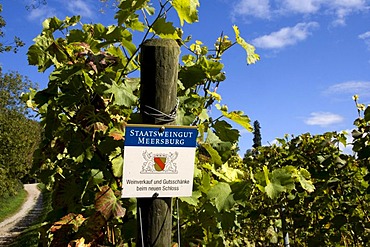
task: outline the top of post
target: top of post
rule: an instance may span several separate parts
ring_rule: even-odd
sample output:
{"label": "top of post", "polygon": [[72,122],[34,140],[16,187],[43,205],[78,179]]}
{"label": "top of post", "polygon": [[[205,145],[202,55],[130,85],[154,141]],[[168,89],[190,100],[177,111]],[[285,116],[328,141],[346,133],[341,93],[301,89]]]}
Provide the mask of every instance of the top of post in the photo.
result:
{"label": "top of post", "polygon": [[156,38],[158,39],[149,39],[143,42],[142,46],[158,46],[175,47],[179,47],[178,43],[174,40],[172,39],[160,39]]}

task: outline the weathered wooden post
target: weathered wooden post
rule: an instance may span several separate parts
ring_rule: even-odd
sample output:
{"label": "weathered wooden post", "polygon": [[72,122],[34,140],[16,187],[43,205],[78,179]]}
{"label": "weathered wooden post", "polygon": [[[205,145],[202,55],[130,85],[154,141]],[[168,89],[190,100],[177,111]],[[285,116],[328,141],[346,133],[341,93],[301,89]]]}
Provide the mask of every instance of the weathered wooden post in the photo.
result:
{"label": "weathered wooden post", "polygon": [[[177,84],[179,56],[180,50],[178,45],[174,40],[164,39],[152,39],[144,42],[141,47],[141,87],[140,106],[143,124],[155,124],[162,125],[167,124],[169,125],[174,124],[174,117],[177,105]],[[172,198],[137,198],[138,218],[138,224],[139,232],[137,240],[138,246],[145,247],[171,247],[172,213]]]}

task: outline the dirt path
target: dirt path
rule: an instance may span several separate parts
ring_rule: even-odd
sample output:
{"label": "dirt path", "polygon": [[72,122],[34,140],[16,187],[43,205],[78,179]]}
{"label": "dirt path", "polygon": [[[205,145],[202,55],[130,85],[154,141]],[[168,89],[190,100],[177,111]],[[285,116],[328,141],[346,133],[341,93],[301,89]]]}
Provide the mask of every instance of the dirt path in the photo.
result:
{"label": "dirt path", "polygon": [[42,196],[39,189],[37,188],[37,184],[25,184],[24,187],[28,194],[26,202],[22,206],[20,210],[16,214],[11,217],[6,219],[2,222],[0,222],[0,246],[6,246],[18,235],[26,228],[31,224],[33,220],[37,217],[42,209]]}

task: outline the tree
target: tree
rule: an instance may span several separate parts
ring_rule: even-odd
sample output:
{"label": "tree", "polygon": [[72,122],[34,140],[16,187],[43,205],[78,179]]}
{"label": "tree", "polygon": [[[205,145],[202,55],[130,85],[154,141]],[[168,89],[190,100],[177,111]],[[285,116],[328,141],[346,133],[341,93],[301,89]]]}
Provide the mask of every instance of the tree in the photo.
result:
{"label": "tree", "polygon": [[7,73],[3,74],[0,66],[0,147],[0,197],[10,196],[17,192],[21,187],[20,181],[27,178],[32,165],[32,159],[33,153],[40,141],[40,136],[41,130],[39,124],[35,121],[27,118],[27,108],[20,98],[21,94],[28,91],[30,87],[36,87],[26,78],[24,78],[16,72]]}
{"label": "tree", "polygon": [[253,124],[253,146],[252,144],[253,149],[247,149],[245,153],[244,154],[243,159],[243,163],[246,163],[248,159],[249,156],[255,152],[258,147],[262,146],[262,140],[260,130],[260,125],[258,121],[259,120],[255,120]]}
{"label": "tree", "polygon": [[253,135],[254,135],[253,140],[253,146],[251,147],[256,148],[262,146],[262,139],[260,129],[261,129],[260,124],[257,119],[255,122],[254,120],[253,127],[254,128]]}
{"label": "tree", "polygon": [[[21,47],[25,45],[24,43],[19,37],[15,36],[13,42],[8,44],[1,42],[0,43],[0,53],[12,51],[16,53],[17,52],[19,47]],[[3,29],[6,25],[6,22],[2,16],[0,15],[0,38],[3,38],[5,35],[4,31],[3,33]],[[2,4],[0,4],[0,13],[2,12]]]}

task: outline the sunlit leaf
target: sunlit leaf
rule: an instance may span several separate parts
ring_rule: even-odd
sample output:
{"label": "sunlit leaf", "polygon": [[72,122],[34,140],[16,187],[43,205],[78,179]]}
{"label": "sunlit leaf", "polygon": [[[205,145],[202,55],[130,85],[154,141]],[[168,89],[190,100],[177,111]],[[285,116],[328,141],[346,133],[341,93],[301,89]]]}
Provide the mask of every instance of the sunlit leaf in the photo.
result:
{"label": "sunlit leaf", "polygon": [[178,29],[177,29],[174,27],[172,22],[166,22],[166,19],[164,18],[159,18],[154,24],[152,27],[153,31],[159,36],[162,38],[175,39],[180,39],[181,37],[181,31]]}
{"label": "sunlit leaf", "polygon": [[255,47],[252,45],[248,43],[240,36],[240,32],[238,27],[235,24],[233,27],[235,34],[237,43],[243,48],[244,48],[247,53],[247,63],[249,64],[253,64],[257,62],[260,58],[260,56],[259,55],[255,53]]}
{"label": "sunlit leaf", "polygon": [[200,5],[198,0],[173,0],[172,3],[173,6],[177,12],[178,16],[180,20],[181,26],[183,26],[185,21],[188,23],[193,23],[198,21],[198,11],[197,9]]}
{"label": "sunlit leaf", "polygon": [[123,157],[121,148],[117,147],[116,150],[109,155],[109,159],[112,164],[112,168],[113,174],[114,176],[120,178],[122,177],[123,167]]}
{"label": "sunlit leaf", "polygon": [[215,164],[220,166],[223,163],[221,158],[217,151],[213,148],[212,147],[209,143],[202,143],[201,146],[205,148],[209,155],[211,156],[212,160]]}
{"label": "sunlit leaf", "polygon": [[224,116],[237,123],[244,127],[247,130],[251,132],[253,131],[253,128],[250,123],[250,118],[247,116],[241,111],[237,111],[227,112],[227,109],[226,109],[222,107],[218,104],[216,104],[216,108],[220,110]]}

